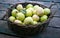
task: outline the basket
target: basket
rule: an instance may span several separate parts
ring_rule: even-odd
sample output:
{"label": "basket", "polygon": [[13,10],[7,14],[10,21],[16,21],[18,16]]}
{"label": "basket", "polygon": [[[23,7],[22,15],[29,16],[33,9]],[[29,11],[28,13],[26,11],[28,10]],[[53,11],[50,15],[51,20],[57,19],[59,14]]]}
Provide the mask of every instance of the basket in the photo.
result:
{"label": "basket", "polygon": [[[54,14],[52,14],[52,12],[47,16],[49,16],[48,20],[43,23],[39,23],[34,25],[28,25],[30,26],[25,25],[27,26],[21,24],[20,26],[16,24],[11,22],[8,20],[7,21],[9,29],[14,33],[16,33],[18,35],[26,36],[35,35],[44,31],[48,25],[50,21]],[[32,2],[34,1],[30,1],[26,2],[20,2],[15,4],[11,6],[10,5],[10,9],[9,7],[6,15],[7,19],[11,16],[12,7],[13,8],[17,8],[15,7],[19,4],[22,4],[24,8],[27,4],[29,4],[38,5],[42,7],[43,8],[49,8],[49,9],[54,5],[56,4],[51,4],[50,7],[48,7],[44,5],[40,4],[40,2],[34,2],[36,1]],[[3,19],[5,17],[4,15]]]}

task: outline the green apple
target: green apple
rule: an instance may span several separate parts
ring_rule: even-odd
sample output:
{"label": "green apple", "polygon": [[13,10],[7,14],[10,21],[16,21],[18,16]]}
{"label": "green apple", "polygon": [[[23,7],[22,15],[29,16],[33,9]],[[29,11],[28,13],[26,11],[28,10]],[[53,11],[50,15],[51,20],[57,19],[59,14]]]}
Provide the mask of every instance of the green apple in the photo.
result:
{"label": "green apple", "polygon": [[27,8],[33,12],[34,9],[30,7],[31,8]]}
{"label": "green apple", "polygon": [[33,9],[35,8],[27,8],[32,11],[33,15],[36,14],[36,10]]}
{"label": "green apple", "polygon": [[37,21],[33,21],[33,23],[34,25],[38,23]]}
{"label": "green apple", "polygon": [[48,16],[47,15],[43,15],[40,19],[41,22],[43,22],[47,20],[48,18]]}
{"label": "green apple", "polygon": [[23,23],[19,20],[15,20],[14,23],[18,24],[22,24]]}
{"label": "green apple", "polygon": [[25,7],[28,8],[33,7],[33,5],[31,4],[29,4]]}
{"label": "green apple", "polygon": [[19,20],[23,21],[25,19],[25,15],[24,14],[20,12],[19,14],[18,12],[16,18]]}
{"label": "green apple", "polygon": [[15,21],[15,17],[14,16],[10,16],[9,19],[12,23],[13,22]]}
{"label": "green apple", "polygon": [[26,17],[24,21],[24,24],[33,24],[33,20],[32,17]]}
{"label": "green apple", "polygon": [[36,10],[33,10],[33,15],[36,14]]}
{"label": "green apple", "polygon": [[33,8],[36,10],[39,6],[40,5],[35,5]]}
{"label": "green apple", "polygon": [[42,7],[38,7],[36,10],[37,13],[35,13],[39,16],[45,15],[44,14],[44,9]]}
{"label": "green apple", "polygon": [[11,14],[12,14],[13,17],[14,15],[14,18],[19,11],[17,9],[13,9]]}
{"label": "green apple", "polygon": [[32,16],[32,11],[28,9],[27,8],[26,13],[27,18],[28,16]]}
{"label": "green apple", "polygon": [[20,10],[19,11],[23,9],[23,6],[20,4],[18,4],[16,8],[18,9],[16,10]]}
{"label": "green apple", "polygon": [[50,14],[50,9],[48,8],[44,8],[44,14],[46,15]]}
{"label": "green apple", "polygon": [[37,15],[33,15],[32,18],[34,21],[39,21],[39,16]]}

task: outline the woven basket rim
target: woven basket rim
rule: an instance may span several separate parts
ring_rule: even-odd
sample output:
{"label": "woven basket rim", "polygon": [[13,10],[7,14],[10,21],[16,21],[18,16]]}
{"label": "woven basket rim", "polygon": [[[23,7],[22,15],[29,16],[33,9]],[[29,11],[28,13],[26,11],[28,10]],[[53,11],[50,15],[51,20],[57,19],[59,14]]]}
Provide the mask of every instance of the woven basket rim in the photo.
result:
{"label": "woven basket rim", "polygon": [[[51,18],[50,17],[52,15],[51,13],[49,17],[48,20],[44,21],[46,22],[36,24],[34,25],[29,26],[31,25],[27,26],[28,25],[19,26],[21,27],[25,27],[23,28],[28,27],[34,27],[34,28],[40,25],[41,27],[41,25],[46,23],[50,21]],[[15,4],[14,3],[11,7],[10,5],[10,8],[7,9],[11,9],[12,6],[23,3],[29,3],[33,4],[31,3],[36,3],[43,6],[49,8],[46,6],[39,3],[41,2],[30,1],[26,2],[19,2]],[[10,23],[14,24],[16,23],[12,23],[12,22],[8,20]],[[15,24],[18,26],[20,25]],[[21,25],[22,25],[22,24],[21,23]]]}

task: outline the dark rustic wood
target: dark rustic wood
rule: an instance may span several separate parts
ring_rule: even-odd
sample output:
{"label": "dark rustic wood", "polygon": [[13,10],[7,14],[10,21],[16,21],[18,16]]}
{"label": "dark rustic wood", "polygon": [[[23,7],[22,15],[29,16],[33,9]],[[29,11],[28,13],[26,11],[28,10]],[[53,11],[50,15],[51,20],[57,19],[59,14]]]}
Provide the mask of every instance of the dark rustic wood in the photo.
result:
{"label": "dark rustic wood", "polygon": [[2,34],[0,34],[0,38],[17,38],[19,37],[10,36]]}
{"label": "dark rustic wood", "polygon": [[[56,16],[50,21],[49,25],[47,28],[44,32],[40,34],[40,33],[38,35],[30,37],[30,38],[60,38],[60,9],[58,11],[54,16]],[[1,38],[16,38],[11,36],[18,36],[16,34],[12,33],[12,31],[9,30],[8,26],[7,26],[7,22],[5,21],[0,20],[0,33],[1,33],[0,36]],[[4,14],[5,14],[6,11],[5,10],[6,10],[6,8],[8,8],[10,4],[7,3],[14,3],[14,2],[8,2],[4,0],[4,1],[2,1],[2,2],[5,2],[5,3],[1,4],[1,1],[0,1],[0,6],[1,8],[0,8],[0,18],[3,17]],[[49,2],[41,2],[41,4],[45,5],[49,7]],[[53,10],[55,10],[54,8],[56,8],[55,6],[51,8],[53,8]],[[6,34],[6,35],[3,35],[3,34]],[[14,1],[14,0],[11,0]],[[9,35],[9,36],[6,36]],[[60,6],[59,7],[60,8]],[[56,17],[58,17],[56,18]],[[20,1],[20,0],[19,0]],[[38,0],[37,0],[38,1]],[[39,0],[40,1],[40,0]],[[16,3],[16,2],[15,3]],[[18,38],[18,37],[17,37]],[[29,38],[29,37],[28,38]]]}

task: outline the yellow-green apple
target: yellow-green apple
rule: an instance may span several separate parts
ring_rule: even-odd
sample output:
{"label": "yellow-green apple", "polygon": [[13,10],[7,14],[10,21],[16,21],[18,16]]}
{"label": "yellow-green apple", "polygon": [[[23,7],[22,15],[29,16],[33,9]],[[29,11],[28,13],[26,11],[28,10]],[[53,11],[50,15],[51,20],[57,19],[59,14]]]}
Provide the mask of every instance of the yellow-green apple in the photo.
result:
{"label": "yellow-green apple", "polygon": [[48,16],[47,15],[43,15],[40,19],[41,22],[43,22],[47,20],[48,18]]}
{"label": "yellow-green apple", "polygon": [[39,21],[39,16],[37,15],[33,15],[32,18],[34,21]]}
{"label": "yellow-green apple", "polygon": [[24,21],[24,24],[33,24],[33,20],[32,17],[26,17]]}
{"label": "yellow-green apple", "polygon": [[13,17],[14,15],[14,18],[19,11],[17,9],[13,9],[11,14],[12,14]]}
{"label": "yellow-green apple", "polygon": [[28,16],[32,16],[32,11],[28,9],[27,8],[26,13],[27,18]]}
{"label": "yellow-green apple", "polygon": [[42,7],[38,7],[36,10],[36,14],[39,16],[40,16],[44,15],[44,9]]}
{"label": "yellow-green apple", "polygon": [[33,8],[36,10],[39,6],[40,5],[35,5]]}
{"label": "yellow-green apple", "polygon": [[29,4],[25,7],[28,8],[33,7],[33,5],[31,4]]}
{"label": "yellow-green apple", "polygon": [[23,6],[20,4],[18,4],[16,8],[18,9],[16,10],[20,10],[19,11],[23,9]]}
{"label": "yellow-green apple", "polygon": [[14,23],[18,24],[22,24],[22,21],[18,20],[15,20]]}
{"label": "yellow-green apple", "polygon": [[13,22],[15,21],[15,17],[14,16],[10,16],[9,19],[12,23]]}
{"label": "yellow-green apple", "polygon": [[48,8],[44,8],[44,14],[46,15],[50,14],[50,9]]}
{"label": "yellow-green apple", "polygon": [[38,23],[37,21],[33,21],[33,23],[34,25]]}
{"label": "yellow-green apple", "polygon": [[21,21],[23,21],[25,19],[25,15],[24,14],[20,12],[19,14],[18,12],[16,18]]}

